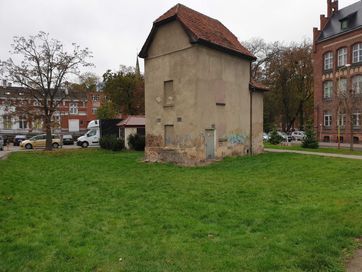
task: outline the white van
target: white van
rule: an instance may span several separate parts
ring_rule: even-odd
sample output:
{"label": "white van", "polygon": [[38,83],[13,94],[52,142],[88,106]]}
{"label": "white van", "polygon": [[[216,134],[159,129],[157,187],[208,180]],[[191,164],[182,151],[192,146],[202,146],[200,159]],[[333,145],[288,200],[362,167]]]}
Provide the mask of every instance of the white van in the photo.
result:
{"label": "white van", "polygon": [[82,147],[85,148],[89,146],[99,146],[100,133],[99,120],[93,120],[88,124],[87,129],[88,129],[87,133],[77,139],[77,145]]}

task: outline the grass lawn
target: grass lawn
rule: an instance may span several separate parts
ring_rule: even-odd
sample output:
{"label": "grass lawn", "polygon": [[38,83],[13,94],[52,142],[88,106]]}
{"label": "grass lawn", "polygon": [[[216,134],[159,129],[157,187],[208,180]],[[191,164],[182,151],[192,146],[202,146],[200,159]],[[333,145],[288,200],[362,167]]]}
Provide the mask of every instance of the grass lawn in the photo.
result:
{"label": "grass lawn", "polygon": [[273,145],[269,143],[264,143],[264,147],[266,148],[281,149],[293,150],[304,151],[314,152],[331,153],[339,154],[352,155],[362,155],[362,151],[350,151],[349,149],[343,148],[337,149],[339,148],[323,147],[319,147],[318,149],[304,148],[300,146],[302,145],[283,146],[279,145]]}
{"label": "grass lawn", "polygon": [[206,167],[194,168],[185,168],[164,164],[146,164],[140,161],[143,153],[115,153],[96,150],[81,150],[62,152],[19,152],[0,162],[0,271],[263,271],[343,271],[345,260],[357,245],[356,239],[362,235],[362,165],[360,161],[293,154],[263,154],[255,157],[233,158]]}

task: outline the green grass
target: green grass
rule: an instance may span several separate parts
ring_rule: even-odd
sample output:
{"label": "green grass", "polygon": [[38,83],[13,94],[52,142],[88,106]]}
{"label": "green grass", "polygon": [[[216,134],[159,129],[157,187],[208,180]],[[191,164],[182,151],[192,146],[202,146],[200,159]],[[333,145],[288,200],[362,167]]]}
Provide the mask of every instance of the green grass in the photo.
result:
{"label": "green grass", "polygon": [[163,164],[146,164],[141,161],[142,153],[115,153],[96,150],[83,150],[63,152],[19,152],[0,162],[0,271],[263,271],[343,271],[346,258],[357,246],[356,238],[362,236],[362,166],[359,161],[294,154],[263,154],[255,157],[233,158],[206,167],[186,168]]}
{"label": "green grass", "polygon": [[314,152],[331,153],[337,154],[354,155],[362,155],[362,151],[352,151],[348,149],[344,148],[339,148],[341,149],[336,148],[324,147],[320,147],[316,149],[306,148],[301,147],[301,145],[284,146],[280,145],[273,145],[269,143],[264,143],[264,147],[266,148],[281,149],[291,150],[304,151]]}

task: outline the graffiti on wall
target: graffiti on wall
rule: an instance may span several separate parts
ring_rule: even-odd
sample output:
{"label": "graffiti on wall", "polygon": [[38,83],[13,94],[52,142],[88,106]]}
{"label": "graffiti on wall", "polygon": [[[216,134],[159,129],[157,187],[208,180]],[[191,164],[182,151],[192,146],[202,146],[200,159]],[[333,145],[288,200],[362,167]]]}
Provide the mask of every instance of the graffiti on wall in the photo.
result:
{"label": "graffiti on wall", "polygon": [[245,135],[239,134],[231,134],[233,135],[229,135],[227,138],[228,143],[233,145],[240,144],[244,144],[246,141],[247,137]]}

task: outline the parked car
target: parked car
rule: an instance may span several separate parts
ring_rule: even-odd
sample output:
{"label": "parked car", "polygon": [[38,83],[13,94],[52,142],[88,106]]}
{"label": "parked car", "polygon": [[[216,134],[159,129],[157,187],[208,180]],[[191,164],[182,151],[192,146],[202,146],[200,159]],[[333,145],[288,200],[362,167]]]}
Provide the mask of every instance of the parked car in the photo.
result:
{"label": "parked car", "polygon": [[263,133],[263,140],[264,142],[268,142],[270,138],[270,135],[266,133]]}
{"label": "parked car", "polygon": [[[45,148],[46,142],[46,134],[42,134],[33,137],[27,140],[25,140],[20,143],[20,147],[27,149],[40,148]],[[59,136],[55,135],[52,135],[52,144],[53,148],[58,148],[60,145],[60,140]]]}
{"label": "parked car", "polygon": [[291,134],[293,140],[296,141],[302,141],[304,139],[305,135],[306,134],[302,131],[293,131]]}
{"label": "parked car", "polygon": [[4,147],[3,149],[4,145],[4,139],[0,134],[0,151],[3,151]]}
{"label": "parked car", "polygon": [[288,133],[277,131],[279,132],[277,132],[280,137],[282,138],[284,142],[291,142],[292,140],[292,136],[287,134]]}
{"label": "parked car", "polygon": [[13,142],[14,146],[19,146],[21,142],[27,139],[26,135],[16,135],[14,138]]}
{"label": "parked car", "polygon": [[74,140],[72,136],[73,135],[63,135],[63,145],[72,145],[74,144]]}

